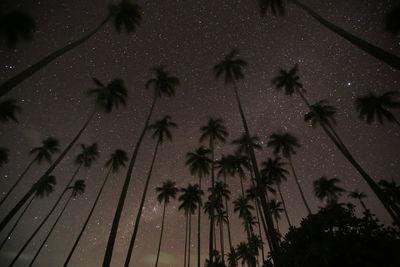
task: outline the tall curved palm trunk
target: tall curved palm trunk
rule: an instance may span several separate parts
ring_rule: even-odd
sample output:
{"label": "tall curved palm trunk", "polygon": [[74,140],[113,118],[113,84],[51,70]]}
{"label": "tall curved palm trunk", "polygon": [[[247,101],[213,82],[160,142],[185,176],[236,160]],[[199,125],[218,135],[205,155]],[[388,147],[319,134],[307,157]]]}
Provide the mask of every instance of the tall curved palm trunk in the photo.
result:
{"label": "tall curved palm trunk", "polygon": [[54,222],[52,226],[47,234],[45,238],[42,242],[40,246],[30,263],[29,266],[30,267],[33,265],[40,253],[47,241],[51,235],[53,231],[57,225],[60,219],[64,213],[66,209],[73,197],[73,196],[72,192],[69,198],[68,198],[59,214],[57,218]]}
{"label": "tall curved palm trunk", "polygon": [[[59,156],[51,165],[42,176],[38,180],[36,184],[42,179],[44,179],[52,173],[52,172],[64,158],[66,155],[77,141],[85,130],[96,113],[96,109],[95,109],[84,124],[80,130],[74,138]],[[6,216],[1,222],[0,225],[0,233],[4,228],[11,220],[23,205],[35,194],[36,190],[36,186],[35,185],[31,187],[31,188],[21,199]]]}
{"label": "tall curved palm trunk", "polygon": [[164,228],[165,216],[166,206],[166,202],[164,201],[162,217],[161,230],[159,242],[158,247],[156,260],[155,267],[159,266],[158,265],[159,258],[160,254],[160,252],[162,241]]}
{"label": "tall curved palm trunk", "polygon": [[336,25],[326,20],[314,11],[309,7],[296,0],[291,1],[297,6],[301,8],[308,14],[324,26],[335,33],[348,41],[360,49],[374,57],[384,62],[394,68],[400,71],[400,57],[399,57],[365,41],[352,34],[348,32]]}
{"label": "tall curved palm trunk", "polygon": [[185,214],[185,221],[186,219],[185,224],[185,237],[184,254],[184,265],[182,266],[186,267],[187,265],[187,255],[188,233],[188,214]]}
{"label": "tall curved palm trunk", "polygon": [[12,90],[12,89],[31,76],[42,69],[54,60],[75,48],[89,39],[103,27],[108,21],[112,17],[109,14],[96,28],[85,35],[79,39],[55,51],[29,67],[15,76],[9,79],[0,85],[0,98],[6,94]]}
{"label": "tall curved palm trunk", "polygon": [[223,222],[221,222],[219,226],[220,226],[220,240],[221,256],[222,262],[225,267],[225,260],[224,243],[224,237],[223,226]]}
{"label": "tall curved palm trunk", "polygon": [[191,255],[191,212],[189,212],[188,218],[189,216],[188,223],[188,256],[187,267],[190,267]]}
{"label": "tall curved palm trunk", "polygon": [[33,239],[39,232],[43,226],[47,221],[55,210],[70,186],[71,186],[72,182],[78,173],[82,165],[83,164],[79,164],[75,171],[68,182],[63,191],[59,197],[56,201],[53,206],[49,212],[39,225],[24,244],[12,261],[9,266],[10,267],[14,265],[19,258],[30,243]]}
{"label": "tall curved palm trunk", "polygon": [[[228,238],[230,249],[230,251],[233,251],[234,247],[233,248],[232,242],[230,226],[229,210],[228,203],[228,199],[229,198],[225,197],[225,209],[227,213],[227,224]],[[224,182],[226,185],[226,177],[224,177]]]}
{"label": "tall curved palm trunk", "polygon": [[288,210],[287,212],[285,201],[282,194],[281,190],[280,185],[277,185],[278,192],[280,196],[280,197],[283,207],[285,215],[286,218],[288,223],[289,227],[292,227],[292,225],[288,215]]}
{"label": "tall curved palm trunk", "polygon": [[121,193],[115,213],[105,253],[103,261],[102,267],[109,267],[111,262],[114,247],[117,234],[118,228],[122,213],[126,197],[129,187],[134,166],[138,152],[147,129],[156,103],[156,95],[154,95],[153,101],[147,118],[144,127],[138,140],[136,144],[130,161],[125,179]]}
{"label": "tall curved palm trunk", "polygon": [[99,199],[107,182],[111,172],[112,168],[112,166],[111,166],[108,171],[106,176],[94,202],[90,211],[87,217],[75,242],[64,263],[63,267],[69,266],[68,265],[83,234],[88,224],[95,209]]}
{"label": "tall curved palm trunk", "polygon": [[[211,209],[209,230],[209,260],[211,264],[214,262],[213,256],[215,237],[215,229],[214,231],[215,225],[214,211],[215,210]],[[215,179],[214,170],[215,166],[214,165],[215,157],[214,144],[214,140],[212,136],[210,139],[211,160],[211,174],[212,190],[214,190]]]}
{"label": "tall curved palm trunk", "polygon": [[292,171],[293,176],[300,193],[301,197],[306,208],[309,214],[313,214],[311,212],[311,210],[306,200],[302,189],[300,183],[299,183],[297,174],[294,167],[290,156],[287,158]]}
{"label": "tall curved palm trunk", "polygon": [[[197,267],[200,267],[201,251],[201,206],[199,202],[198,214],[198,218],[197,225],[198,226],[197,231],[197,239],[198,243],[197,250]],[[199,177],[199,189],[202,190],[201,183],[201,177]]]}
{"label": "tall curved palm trunk", "polygon": [[152,160],[146,180],[140,204],[137,215],[136,216],[133,233],[130,242],[124,266],[129,267],[130,261],[132,257],[134,245],[136,240],[137,233],[139,228],[140,221],[143,208],[146,197],[151,176],[158,150],[160,143],[160,141],[158,141],[155,147]]}

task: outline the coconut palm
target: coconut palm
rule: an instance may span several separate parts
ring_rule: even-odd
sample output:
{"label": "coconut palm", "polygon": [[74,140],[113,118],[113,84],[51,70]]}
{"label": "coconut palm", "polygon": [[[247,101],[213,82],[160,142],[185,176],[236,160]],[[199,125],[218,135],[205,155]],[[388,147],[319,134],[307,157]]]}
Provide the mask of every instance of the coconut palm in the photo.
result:
{"label": "coconut palm", "polygon": [[40,182],[36,187],[35,195],[31,198],[11,228],[2,242],[0,246],[0,250],[3,247],[12,234],[22,218],[31,205],[34,199],[38,198],[37,197],[41,198],[49,196],[54,190],[54,188],[56,184],[56,177],[51,175],[40,181]]}
{"label": "coconut palm", "polygon": [[74,41],[59,49],[51,53],[35,63],[30,65],[30,66],[21,72],[7,80],[0,85],[0,97],[6,94],[26,79],[27,79],[56,59],[80,45],[89,39],[103,27],[107,23],[112,20],[114,20],[114,25],[118,33],[120,33],[124,27],[127,33],[134,32],[141,21],[140,6],[128,0],[121,0],[119,4],[111,4],[107,15],[104,19],[97,27],[90,31],[79,39]]}
{"label": "coconut palm", "polygon": [[226,211],[222,209],[217,209],[216,212],[216,224],[219,225],[220,237],[221,256],[222,262],[225,267],[225,258],[224,243],[224,239],[223,224],[227,224],[227,220],[228,220]]}
{"label": "coconut palm", "polygon": [[[245,116],[241,103],[237,85],[236,82],[239,80],[244,78],[243,68],[247,66],[247,62],[239,58],[237,58],[238,54],[238,50],[232,49],[224,58],[221,62],[217,64],[212,68],[216,78],[219,78],[222,74],[224,77],[225,84],[230,83],[232,84],[232,86],[242,122],[245,134],[249,141],[251,135],[249,130]],[[269,209],[267,200],[268,196],[264,194],[260,191],[259,196],[268,228],[269,229],[274,229],[272,217]],[[256,158],[254,148],[250,147],[249,150],[250,158],[256,181],[257,185],[261,185],[261,177],[259,172]],[[268,235],[272,235],[270,237],[272,245],[272,257],[276,260],[275,255],[279,254],[279,243],[277,238],[273,232],[268,232]]]}
{"label": "coconut palm", "polygon": [[232,140],[231,144],[236,145],[237,147],[236,151],[238,154],[245,155],[249,157],[249,148],[251,147],[255,150],[262,150],[262,146],[259,144],[260,140],[258,136],[252,136],[247,139],[246,134],[242,134],[242,135],[240,138]]}
{"label": "coconut palm", "polygon": [[238,265],[238,259],[239,259],[237,254],[235,250],[236,249],[232,249],[227,255],[228,267],[237,267]]}
{"label": "coconut palm", "polygon": [[151,88],[153,91],[153,98],[151,106],[142,131],[134,147],[127,171],[123,186],[118,202],[110,232],[104,257],[102,267],[109,267],[111,263],[112,255],[113,250],[117,234],[119,223],[121,218],[122,212],[129,187],[133,170],[139,150],[148,127],[156,102],[162,97],[171,97],[175,95],[175,88],[180,85],[179,79],[173,76],[167,71],[165,66],[158,66],[151,69],[155,73],[155,77],[150,79],[146,84],[146,88]]}
{"label": "coconut palm", "polygon": [[274,199],[273,198],[270,202],[270,206],[273,213],[273,216],[275,219],[277,227],[277,231],[280,232],[279,227],[279,221],[281,217],[281,215],[280,215],[284,210],[283,206],[283,202],[278,201]]}
{"label": "coconut palm", "polygon": [[[125,105],[125,100],[127,96],[127,91],[122,80],[120,79],[115,79],[110,82],[104,87],[100,88],[96,88],[88,91],[88,94],[95,97],[95,106],[91,114],[82,127],[76,135],[72,140],[45,172],[38,180],[39,181],[52,173],[52,172],[65,157],[70,150],[80,137],[85,130],[96,113],[99,112],[110,113],[114,108],[118,109],[120,105]],[[24,204],[31,198],[35,191],[32,187],[20,200],[13,208],[5,217],[0,223],[0,231],[2,231],[7,224]],[[109,100],[104,101],[106,95]]]}
{"label": "coconut palm", "polygon": [[332,178],[330,179],[325,176],[323,176],[313,182],[314,192],[317,198],[322,201],[326,200],[326,203],[329,204],[333,203],[337,203],[338,198],[345,190],[337,185],[340,181],[340,179],[336,178]]}
{"label": "coconut palm", "polygon": [[6,164],[8,163],[8,149],[3,147],[0,147],[0,167],[1,167]]}
{"label": "coconut palm", "polygon": [[400,186],[396,184],[396,182],[392,179],[390,182],[386,180],[380,180],[378,183],[378,184],[381,188],[384,194],[388,197],[390,201],[394,203],[395,205],[400,206]]}
{"label": "coconut palm", "polygon": [[8,48],[15,48],[17,44],[21,41],[27,42],[33,40],[33,34],[36,29],[36,24],[33,18],[28,14],[19,10],[15,10],[7,13],[0,12],[0,34],[7,44]]}
{"label": "coconut palm", "polygon": [[309,214],[311,214],[311,210],[306,200],[302,189],[300,184],[292,162],[292,155],[296,154],[295,148],[300,147],[300,145],[297,138],[290,133],[286,133],[280,134],[277,133],[270,136],[270,140],[267,144],[268,147],[272,147],[275,155],[282,154],[288,161],[290,166],[296,183],[300,193],[302,199]]}
{"label": "coconut palm", "polygon": [[156,259],[155,266],[156,267],[158,266],[158,264],[160,253],[162,238],[163,237],[164,225],[166,207],[169,203],[171,199],[175,199],[178,192],[178,189],[175,182],[168,180],[164,181],[161,186],[156,188],[156,192],[158,193],[157,198],[158,202],[163,205],[163,209],[161,226],[161,230]]}
{"label": "coconut palm", "polygon": [[242,267],[245,263],[250,267],[255,267],[256,265],[256,260],[254,250],[249,244],[250,243],[242,242],[240,243],[239,243],[236,249],[236,251],[238,259],[241,259]]}
{"label": "coconut palm", "polygon": [[111,172],[115,174],[118,173],[121,167],[126,167],[126,162],[128,161],[128,157],[126,152],[120,149],[116,149],[111,155],[109,159],[106,161],[105,166],[108,169],[107,173],[99,190],[97,196],[87,217],[75,241],[73,246],[70,251],[64,263],[63,267],[69,266],[68,265],[83,234],[90,220],[99,200],[105,186],[110,176]]}
{"label": "coconut palm", "polygon": [[149,185],[154,165],[158,151],[159,146],[167,140],[172,142],[172,136],[169,128],[177,128],[177,124],[171,121],[171,116],[167,115],[160,120],[158,120],[153,124],[149,126],[149,130],[153,130],[152,138],[156,139],[156,144],[151,163],[147,176],[141,200],[136,218],[132,235],[128,250],[127,256],[125,262],[125,267],[129,267],[130,259],[131,261],[134,246],[136,239],[137,234],[139,227],[141,216]]}
{"label": "coconut palm", "polygon": [[[269,157],[267,161],[262,163],[264,168],[261,171],[261,172],[265,182],[270,181],[274,184],[275,184],[278,190],[285,214],[289,227],[293,226],[292,225],[289,218],[288,213],[284,199],[282,193],[280,186],[282,182],[283,181],[287,181],[286,174],[287,176],[288,172],[285,168],[284,170],[285,163],[281,161],[281,157],[277,157],[274,159],[270,158]],[[272,201],[272,199],[270,203],[271,205]]]}
{"label": "coconut palm", "polygon": [[33,265],[40,253],[59,221],[66,209],[72,199],[77,197],[78,195],[82,195],[85,191],[86,186],[84,180],[79,180],[75,181],[74,185],[67,188],[71,190],[71,194],[70,196],[65,203],[56,219],[48,232],[44,240],[43,240],[36,253],[30,262],[29,267]]}
{"label": "coconut palm", "polygon": [[366,193],[360,192],[356,189],[356,190],[349,192],[348,197],[355,199],[357,199],[360,203],[366,213],[370,212],[369,211],[366,206],[363,200],[363,199],[367,197]]}
{"label": "coconut palm", "polygon": [[[181,203],[178,209],[180,210],[184,210],[186,218],[186,232],[187,234],[185,240],[185,254],[184,260],[185,258],[184,266],[190,267],[190,258],[191,236],[191,215],[194,214],[197,208],[200,208],[202,202],[202,198],[203,192],[196,183],[195,185],[190,184],[185,188],[181,188],[181,194],[178,199]],[[186,254],[187,256],[187,263],[186,260]]]}
{"label": "coconut palm", "polygon": [[243,223],[245,227],[245,231],[247,235],[248,240],[250,240],[252,234],[251,231],[249,223],[253,216],[252,217],[251,211],[255,208],[249,204],[249,199],[246,198],[242,196],[240,196],[233,202],[234,206],[234,212],[238,214],[239,218],[243,220]]}
{"label": "coconut palm", "polygon": [[[10,264],[9,267],[13,266],[33,239],[39,232],[58,206],[64,196],[71,187],[73,181],[76,176],[79,172],[82,166],[83,167],[89,168],[92,164],[99,156],[98,147],[97,143],[93,143],[93,144],[89,146],[81,145],[82,152],[78,154],[75,160],[76,168],[73,174],[64,188],[62,192],[55,202],[50,210],[39,225],[37,226],[35,230],[21,248],[16,255],[13,260]],[[34,185],[33,187],[36,192],[36,186]],[[46,178],[42,178],[39,182],[39,184],[42,179]]]}
{"label": "coconut palm", "polygon": [[1,123],[5,123],[11,121],[13,121],[18,124],[17,113],[21,113],[21,107],[16,104],[17,101],[13,99],[9,99],[0,102],[0,121]]}
{"label": "coconut palm", "polygon": [[372,92],[364,96],[359,97],[355,100],[356,108],[359,112],[360,119],[365,120],[370,125],[373,121],[377,121],[381,124],[383,124],[385,119],[390,122],[395,123],[400,126],[400,122],[398,120],[390,110],[395,108],[400,109],[400,100],[394,99],[400,94],[394,91],[390,91],[379,95]]}
{"label": "coconut palm", "polygon": [[[292,3],[303,10],[321,24],[330,30],[351,43],[358,48],[398,70],[400,70],[400,58],[397,56],[370,43],[354,35],[340,27],[330,22],[321,16],[308,6],[297,0],[291,0],[287,2]],[[286,5],[286,0],[259,0],[260,9],[262,15],[265,15],[270,9],[272,14],[277,15],[282,15],[285,13]]]}
{"label": "coconut palm", "polygon": [[0,206],[2,205],[7,198],[19,183],[35,162],[39,164],[44,160],[45,160],[50,163],[51,163],[52,159],[52,154],[58,153],[60,151],[59,146],[59,141],[56,139],[52,137],[48,137],[48,138],[42,141],[42,145],[38,147],[33,148],[30,152],[31,155],[35,155],[34,157],[20,175],[16,181],[11,187],[0,202]]}

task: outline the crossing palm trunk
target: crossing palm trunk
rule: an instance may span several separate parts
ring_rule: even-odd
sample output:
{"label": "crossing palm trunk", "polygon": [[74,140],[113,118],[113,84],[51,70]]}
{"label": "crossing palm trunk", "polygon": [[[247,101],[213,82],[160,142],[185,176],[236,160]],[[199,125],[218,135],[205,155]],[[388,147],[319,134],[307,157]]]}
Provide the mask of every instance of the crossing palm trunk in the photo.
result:
{"label": "crossing palm trunk", "polygon": [[287,158],[292,171],[293,176],[300,193],[301,197],[306,208],[309,214],[313,214],[311,212],[311,210],[306,200],[302,189],[300,184],[298,180],[297,173],[296,173],[290,156]]}
{"label": "crossing palm trunk", "polygon": [[291,221],[290,221],[287,210],[286,206],[281,190],[280,185],[277,184],[278,191],[281,199],[281,203],[282,202],[285,214],[289,227],[292,227]]}

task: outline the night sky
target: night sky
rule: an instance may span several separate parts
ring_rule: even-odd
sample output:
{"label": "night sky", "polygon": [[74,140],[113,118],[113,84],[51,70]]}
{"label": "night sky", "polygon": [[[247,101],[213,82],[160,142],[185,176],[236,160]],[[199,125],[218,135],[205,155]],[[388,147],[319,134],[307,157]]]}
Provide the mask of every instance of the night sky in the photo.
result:
{"label": "night sky", "polygon": [[[154,264],[160,230],[162,207],[157,203],[154,188],[167,179],[175,180],[180,187],[197,181],[184,165],[186,153],[198,147],[199,127],[206,124],[210,116],[224,119],[231,140],[241,136],[242,126],[232,89],[213,77],[212,68],[233,48],[240,49],[240,56],[250,64],[238,86],[251,133],[259,136],[264,149],[256,154],[260,163],[272,155],[266,144],[270,133],[288,131],[299,138],[301,145],[293,159],[301,183],[313,211],[323,204],[315,198],[312,189],[312,181],[324,175],[342,179],[341,186],[347,190],[359,189],[367,194],[366,205],[385,223],[391,222],[389,217],[360,176],[338,151],[319,128],[313,129],[302,121],[306,108],[298,96],[289,97],[274,89],[270,82],[280,68],[288,69],[298,62],[300,76],[311,102],[324,98],[337,107],[338,132],[354,156],[373,178],[400,181],[400,130],[395,124],[369,125],[359,120],[354,105],[354,98],[370,91],[379,93],[399,89],[400,77],[398,72],[358,49],[328,30],[296,6],[288,6],[287,17],[261,17],[255,0],[151,0],[138,0],[142,8],[143,22],[134,34],[117,34],[112,24],[107,25],[87,42],[55,61],[14,89],[6,98],[16,98],[23,110],[18,123],[2,124],[0,129],[1,145],[10,149],[10,162],[0,170],[0,191],[4,194],[29,161],[28,151],[50,135],[58,138],[64,148],[78,131],[94,107],[92,100],[83,95],[86,90],[94,87],[91,76],[105,82],[117,77],[124,78],[129,94],[127,107],[107,115],[101,114],[91,124],[78,142],[88,144],[99,142],[101,157],[90,169],[81,171],[78,178],[87,180],[87,192],[72,203],[34,266],[58,266],[63,263],[84,221],[106,172],[103,164],[117,147],[131,153],[141,131],[151,103],[152,93],[143,87],[151,76],[150,67],[164,63],[170,72],[182,80],[174,98],[158,102],[152,121],[169,113],[179,126],[173,133],[173,142],[162,145],[156,162],[131,265],[148,267]],[[93,29],[107,14],[108,0],[26,1],[2,0],[1,8],[16,8],[29,12],[36,21],[38,28],[33,42],[19,45],[16,50],[0,49],[0,81],[4,81],[49,53]],[[366,40],[395,54],[400,54],[400,39],[384,32],[384,14],[396,1],[303,0],[327,19]],[[110,227],[126,170],[111,179],[69,266],[101,266]],[[155,141],[147,135],[139,154],[120,226],[113,258],[113,266],[121,266],[124,261]],[[72,162],[80,149],[76,146],[54,172],[58,183],[55,192],[48,198],[36,201],[0,254],[0,265],[8,263],[49,209],[75,168]],[[174,200],[167,209],[166,225],[160,266],[179,266],[183,263],[185,214],[178,210],[178,202]],[[283,187],[289,214],[295,226],[307,213],[291,175]],[[47,168],[47,163],[32,168],[24,181],[0,211],[2,217]],[[234,245],[245,239],[241,221],[230,209]],[[25,266],[46,234],[42,230],[16,266]],[[208,220],[203,216],[202,255],[207,256]],[[228,181],[234,199],[240,194],[240,185],[237,177]],[[229,144],[218,146],[216,154],[229,153],[234,149]],[[197,243],[194,230],[192,234],[192,257],[195,262]],[[286,232],[287,226],[283,214],[279,227]],[[343,195],[341,200],[354,202]]]}

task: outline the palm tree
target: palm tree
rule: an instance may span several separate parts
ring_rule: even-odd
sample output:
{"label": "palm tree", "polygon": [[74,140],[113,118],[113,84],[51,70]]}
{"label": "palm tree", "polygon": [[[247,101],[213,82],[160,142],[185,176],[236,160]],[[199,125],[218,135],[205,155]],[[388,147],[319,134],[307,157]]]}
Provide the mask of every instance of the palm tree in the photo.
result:
{"label": "palm tree", "polygon": [[392,179],[390,182],[386,180],[380,180],[378,183],[378,184],[381,188],[384,194],[388,197],[390,201],[394,203],[395,205],[400,206],[400,186],[396,184],[396,182]]}
{"label": "palm tree", "polygon": [[[273,198],[270,202],[270,206],[273,213],[273,216],[275,219],[277,227],[277,231],[280,232],[279,227],[279,221],[281,217],[280,214],[281,213],[284,211],[283,204],[283,202],[278,201],[274,199]],[[290,226],[291,228],[291,225]]]}
{"label": "palm tree", "polygon": [[[400,58],[397,56],[370,43],[356,36],[334,24],[325,19],[309,7],[297,0],[292,0],[288,2],[290,2],[304,10],[308,14],[324,26],[341,37],[348,41],[360,49],[374,57],[384,62],[394,68],[400,71]],[[265,15],[270,8],[272,14],[277,15],[277,14],[282,15],[285,13],[285,0],[259,0],[261,14]]]}
{"label": "palm tree", "polygon": [[21,107],[16,104],[17,101],[13,99],[9,99],[1,102],[0,103],[0,121],[1,123],[5,123],[11,121],[15,121],[13,122],[18,123],[18,120],[16,115],[17,113],[21,113]]}
{"label": "palm tree", "polygon": [[225,210],[221,209],[217,209],[216,216],[216,224],[219,225],[220,229],[220,238],[221,254],[223,266],[225,266],[225,260],[224,243],[223,224],[225,223],[226,225],[227,221],[227,213]]}
{"label": "palm tree", "polygon": [[296,154],[295,148],[300,146],[297,138],[289,133],[284,133],[282,134],[273,134],[270,136],[270,140],[267,144],[268,147],[272,147],[275,155],[282,154],[288,161],[290,166],[296,183],[300,193],[302,199],[309,214],[311,214],[311,210],[306,200],[302,189],[300,184],[292,162],[292,155]]}
{"label": "palm tree", "polygon": [[146,84],[146,88],[153,88],[153,98],[149,113],[146,119],[144,127],[134,148],[127,171],[123,186],[118,202],[110,232],[104,257],[102,267],[109,267],[111,263],[112,255],[113,250],[117,234],[118,228],[130,182],[137,155],[146,132],[157,100],[163,96],[170,97],[174,96],[176,87],[180,84],[179,79],[170,75],[168,71],[165,70],[166,66],[157,66],[152,69],[155,73],[155,77],[149,80]]}
{"label": "palm tree", "polygon": [[[114,79],[105,86],[89,90],[88,93],[90,95],[94,95],[96,105],[93,109],[92,113],[84,124],[80,130],[73,139],[61,153],[58,157],[38,180],[39,181],[52,173],[52,172],[64,158],[83,133],[96,113],[100,111],[107,113],[110,113],[114,108],[118,109],[120,105],[125,105],[125,100],[127,96],[127,91],[125,87],[122,79]],[[0,231],[2,231],[7,224],[24,204],[31,198],[35,191],[35,188],[31,188],[21,199],[5,217],[0,223]],[[97,84],[96,80],[93,81]]]}
{"label": "palm tree", "polygon": [[[236,81],[244,78],[243,71],[242,69],[247,66],[247,62],[237,57],[238,53],[238,50],[234,49],[229,52],[222,61],[214,66],[213,69],[216,78],[221,77],[219,76],[224,75],[225,84],[230,83],[232,84],[233,89],[235,97],[237,103],[243,126],[246,137],[249,144],[250,137],[250,133],[244,113],[241,103]],[[258,193],[264,212],[265,219],[269,229],[274,229],[272,217],[269,209],[267,200],[268,196],[264,194],[260,191]],[[261,177],[259,172],[256,158],[254,148],[250,147],[249,149],[251,162],[254,172],[255,178],[257,185],[261,185]],[[272,257],[276,260],[275,255],[279,254],[279,243],[277,238],[273,232],[269,232],[270,237],[272,244]]]}
{"label": "palm tree", "polygon": [[245,231],[247,235],[248,240],[250,240],[252,234],[250,228],[249,221],[252,217],[251,211],[254,210],[253,206],[252,206],[248,203],[249,199],[242,196],[240,196],[233,202],[234,206],[234,212],[237,213],[242,220],[245,227]]}
{"label": "palm tree", "polygon": [[237,267],[238,265],[238,256],[235,250],[236,249],[232,249],[227,255],[228,265],[228,267]]}
{"label": "palm tree", "polygon": [[[61,194],[57,199],[48,213],[34,231],[16,255],[13,260],[10,264],[9,267],[13,266],[33,239],[41,229],[50,217],[55,210],[62,199],[69,189],[71,189],[71,185],[74,179],[79,172],[82,166],[88,168],[89,168],[94,161],[99,157],[98,147],[97,143],[93,143],[93,144],[89,146],[81,145],[82,152],[78,154],[75,160],[76,167],[75,171],[64,188]],[[36,186],[34,185],[33,187],[36,192]]]}
{"label": "palm tree", "polygon": [[30,152],[31,155],[35,153],[35,156],[32,161],[31,161],[20,175],[16,181],[5,195],[1,201],[0,202],[0,206],[2,205],[7,198],[19,183],[35,162],[39,164],[43,161],[41,160],[45,160],[50,163],[51,163],[52,159],[52,154],[58,153],[60,151],[59,146],[59,141],[56,139],[52,137],[48,137],[48,138],[42,141],[42,145],[38,147],[33,148]]}
{"label": "palm tree", "polygon": [[82,195],[85,191],[86,186],[84,180],[78,180],[76,181],[75,181],[74,185],[69,187],[68,189],[71,189],[71,194],[70,196],[65,203],[60,212],[49,231],[48,232],[45,238],[42,242],[33,258],[32,259],[29,265],[29,267],[31,267],[34,263],[39,255],[42,249],[55,228],[66,209],[72,199],[77,197],[78,195]]}
{"label": "palm tree", "polygon": [[0,97],[5,95],[22,82],[30,77],[56,59],[80,45],[89,39],[103,27],[108,22],[113,19],[114,21],[114,26],[119,34],[124,26],[127,33],[134,32],[141,21],[140,6],[128,0],[123,0],[117,5],[111,4],[107,15],[105,18],[97,27],[90,31],[82,37],[51,53],[11,78],[7,80],[0,85]]}
{"label": "palm tree", "polygon": [[251,166],[248,157],[237,152],[233,155],[228,155],[226,161],[230,162],[231,168],[231,175],[234,176],[238,175],[240,181],[242,196],[244,196],[244,186],[243,181],[246,179],[245,170],[250,170]]}
{"label": "palm tree", "polygon": [[366,193],[360,192],[356,189],[356,190],[349,192],[348,196],[351,198],[356,199],[359,201],[365,212],[366,213],[370,212],[369,211],[366,206],[363,200],[363,199],[367,197]]}
{"label": "palm tree", "polygon": [[249,157],[250,157],[249,152],[249,148],[251,147],[255,150],[262,150],[262,146],[259,144],[260,140],[258,136],[252,136],[248,138],[247,139],[246,134],[241,134],[243,135],[239,138],[232,141],[231,144],[236,145],[237,147],[236,151],[238,154],[245,155]]}
{"label": "palm tree", "polygon": [[256,265],[256,261],[254,251],[249,244],[250,243],[242,242],[240,243],[239,243],[236,249],[236,254],[237,252],[238,259],[242,259],[242,267],[245,263],[250,267],[255,267]]}
{"label": "palm tree", "polygon": [[3,147],[0,147],[0,167],[1,167],[6,164],[8,163],[8,149]]}
{"label": "palm tree", "polygon": [[[199,189],[199,185],[195,184],[195,185],[190,184],[185,188],[181,188],[181,194],[178,199],[181,203],[178,209],[181,210],[183,209],[185,211],[186,221],[186,229],[187,235],[185,239],[185,259],[184,266],[190,267],[190,256],[191,234],[191,215],[195,213],[196,209],[199,208],[202,202],[201,197],[203,195],[203,191]],[[186,260],[186,255],[188,255],[187,258],[187,263]]]}
{"label": "palm tree", "polygon": [[[219,203],[216,210],[217,214],[217,223],[219,223],[220,227],[221,242],[223,242],[223,225],[220,223],[226,223],[229,227],[229,219],[228,208],[227,204],[231,193],[228,186],[225,182],[219,181],[217,181],[214,186],[214,190],[212,187],[208,189],[210,190],[211,196],[215,201]],[[225,265],[225,255],[223,247],[223,243],[221,243],[221,251],[222,261]],[[230,228],[228,227],[228,233],[230,249],[233,249],[231,238]],[[225,208],[224,205],[223,200],[225,200]]]}
{"label": "palm tree", "polygon": [[395,99],[400,93],[393,91],[389,91],[381,95],[377,95],[372,92],[364,96],[359,97],[355,100],[356,108],[359,112],[359,116],[361,120],[366,120],[368,124],[376,120],[381,124],[383,124],[385,119],[390,122],[395,123],[400,126],[400,123],[394,115],[389,109],[400,108],[400,101]]}
{"label": "palm tree", "polygon": [[167,140],[172,142],[172,136],[169,128],[177,128],[177,124],[171,121],[171,116],[167,115],[162,119],[157,121],[153,124],[149,126],[149,130],[154,130],[152,137],[157,140],[150,167],[147,176],[141,200],[136,218],[133,232],[128,250],[127,256],[125,262],[125,267],[129,267],[129,264],[132,257],[132,254],[137,234],[139,227],[141,216],[149,185],[152,172],[156,158],[159,146]]}
{"label": "palm tree", "polygon": [[[206,176],[210,174],[210,168],[212,168],[213,162],[209,157],[210,154],[212,154],[212,150],[206,148],[203,146],[201,146],[194,151],[196,152],[191,152],[187,153],[186,157],[187,159],[185,165],[189,165],[190,173],[199,177],[199,181],[198,184],[201,191],[202,185],[201,181],[202,177]],[[198,267],[200,266],[200,253],[201,247],[200,247],[201,219],[201,207],[198,210],[198,230],[197,228],[198,236],[198,248],[197,263]],[[212,242],[212,237],[213,237],[212,233],[213,229],[210,226],[210,236],[210,242]],[[211,222],[213,226],[213,218],[211,215],[210,220],[210,225],[211,226]],[[212,176],[212,186],[214,183],[212,174]]]}
{"label": "palm tree", "polygon": [[126,162],[128,161],[128,157],[126,152],[120,149],[116,149],[111,155],[109,159],[105,162],[105,167],[109,168],[105,178],[101,186],[96,198],[88,215],[76,239],[74,244],[69,253],[64,263],[63,267],[68,266],[70,260],[89,222],[98,202],[111,173],[111,172],[115,174],[118,173],[121,167],[126,167]]}
{"label": "palm tree", "polygon": [[[282,182],[287,180],[286,176],[288,172],[284,167],[285,163],[281,161],[281,157],[277,157],[274,159],[268,158],[268,160],[267,161],[262,163],[264,167],[265,168],[261,170],[262,175],[265,180],[266,184],[269,180],[270,181],[274,184],[275,184],[278,190],[285,214],[289,227],[293,226],[292,225],[289,218],[288,213],[284,199],[281,190],[280,186]],[[272,205],[272,201],[271,199],[270,205]]]}
{"label": "palm tree", "polygon": [[163,235],[164,227],[165,213],[167,204],[169,203],[171,199],[175,199],[178,192],[178,189],[175,182],[168,180],[164,181],[161,186],[156,188],[156,192],[158,193],[157,198],[158,201],[161,205],[163,202],[163,210],[162,217],[161,230],[156,259],[155,267],[159,266],[158,265],[159,258],[160,254],[161,244]]}
{"label": "palm tree", "polygon": [[22,40],[27,42],[33,40],[33,34],[36,29],[36,24],[34,20],[30,15],[26,13],[21,11],[16,10],[6,13],[0,12],[0,35],[2,35],[2,38],[5,39],[9,48],[15,48],[18,42]]}
{"label": "palm tree", "polygon": [[326,200],[327,204],[336,203],[337,203],[338,198],[345,190],[342,188],[336,185],[336,184],[340,182],[340,179],[336,178],[332,178],[330,179],[325,176],[323,176],[313,182],[314,192],[318,199],[322,201]]}
{"label": "palm tree", "polygon": [[19,223],[22,218],[23,217],[33,201],[35,199],[38,197],[41,198],[49,196],[54,190],[54,186],[56,185],[56,180],[55,176],[50,175],[52,176],[47,176],[46,179],[42,180],[41,181],[36,187],[35,195],[32,197],[23,210],[6,236],[2,242],[0,246],[0,250],[10,238],[10,237]]}

